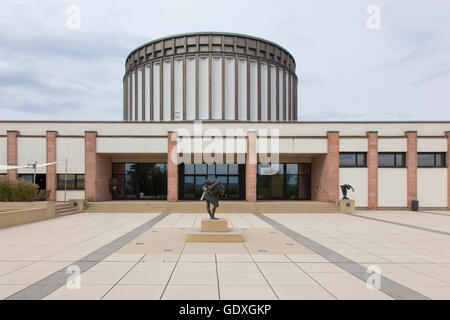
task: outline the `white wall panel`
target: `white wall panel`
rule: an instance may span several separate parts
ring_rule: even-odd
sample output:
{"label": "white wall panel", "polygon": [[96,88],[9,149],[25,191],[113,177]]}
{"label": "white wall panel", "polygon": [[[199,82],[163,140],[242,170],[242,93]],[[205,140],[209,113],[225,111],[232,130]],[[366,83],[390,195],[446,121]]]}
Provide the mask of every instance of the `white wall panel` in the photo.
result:
{"label": "white wall panel", "polygon": [[187,57],[186,60],[186,120],[194,120],[196,111],[196,59],[191,57]]}
{"label": "white wall panel", "polygon": [[278,83],[279,97],[279,102],[278,115],[279,113],[278,119],[282,121],[283,120],[284,120],[283,110],[284,106],[284,95],[285,97],[283,82],[283,71],[281,68],[279,71],[278,69],[279,85]]}
{"label": "white wall panel", "polygon": [[164,60],[163,65],[163,120],[171,120],[172,108],[172,100],[171,87],[172,83],[171,68],[172,64],[171,60]]}
{"label": "white wall panel", "polygon": [[417,168],[417,198],[419,202],[419,207],[447,207],[447,168]]}
{"label": "white wall panel", "polygon": [[[0,164],[3,165],[7,165],[7,138],[5,137],[0,137]],[[0,170],[0,173],[7,173],[7,170]]]}
{"label": "white wall panel", "polygon": [[366,138],[343,138],[339,139],[339,151],[344,152],[367,152],[368,150],[368,139]]}
{"label": "white wall panel", "polygon": [[378,141],[378,151],[381,152],[406,152],[407,150],[406,142],[407,142],[406,138],[379,138]]}
{"label": "white wall panel", "polygon": [[[66,200],[84,200],[85,198],[85,191],[83,190],[68,190],[70,191],[66,191]],[[57,190],[56,193],[56,201],[64,201],[64,191],[62,190]]]}
{"label": "white wall panel", "polygon": [[287,72],[285,75],[285,82],[284,86],[285,94],[285,118],[286,120],[290,120],[289,117],[289,75]]}
{"label": "white wall panel", "polygon": [[271,95],[270,108],[271,120],[276,120],[277,116],[276,99],[277,98],[276,93],[277,90],[276,85],[276,67],[272,64],[270,69],[271,75],[270,79],[271,85]]}
{"label": "white wall panel", "polygon": [[407,207],[407,168],[378,168],[378,207]]}
{"label": "white wall panel", "polygon": [[261,77],[261,98],[260,96],[261,102],[261,120],[263,121],[267,121],[268,119],[267,112],[268,114],[268,102],[267,98],[268,88],[268,71],[267,64],[265,63],[261,63],[260,69]]}
{"label": "white wall panel", "polygon": [[328,144],[327,143],[327,139],[301,138],[303,139],[294,139],[294,153],[299,153],[322,154],[327,153]]}
{"label": "white wall panel", "polygon": [[155,121],[159,121],[160,119],[160,100],[161,102],[160,91],[161,87],[160,80],[161,66],[160,62],[157,62],[153,64],[153,120]]}
{"label": "white wall panel", "polygon": [[136,72],[134,72],[132,73],[131,90],[131,120],[134,121],[136,120],[135,101],[136,103],[136,94],[135,90],[136,86]]}
{"label": "white wall panel", "polygon": [[225,61],[225,115],[225,119],[230,120],[235,120],[235,58],[226,58]]}
{"label": "white wall panel", "polygon": [[174,120],[183,120],[183,59],[175,59],[174,62]]}
{"label": "white wall panel", "polygon": [[138,92],[138,99],[137,104],[138,110],[137,117],[136,117],[138,121],[142,121],[143,120],[142,117],[142,93],[143,93],[142,89],[143,83],[142,84],[143,72],[143,68],[139,68],[138,70],[137,77],[137,82],[138,88],[137,86]]}
{"label": "white wall panel", "polygon": [[152,84],[151,83],[151,70],[149,65],[148,64],[145,68],[145,85],[144,89],[145,99],[145,121],[149,121],[150,119],[150,89]]}
{"label": "white wall panel", "polygon": [[417,141],[417,151],[420,152],[447,152],[447,139],[445,138],[418,138]]}
{"label": "white wall panel", "polygon": [[134,153],[136,154],[141,153],[167,153],[168,144],[167,142],[167,138],[128,138],[98,137],[97,140],[97,153]]}
{"label": "white wall panel", "polygon": [[209,118],[209,61],[208,57],[200,57],[199,60],[199,119],[204,120]]}
{"label": "white wall panel", "polygon": [[67,173],[85,173],[85,138],[73,138],[57,137],[56,143],[57,157],[58,162],[56,167],[57,173],[65,173],[65,160],[67,157]]}
{"label": "white wall panel", "polygon": [[241,120],[246,120],[247,118],[247,64],[247,60],[245,59],[239,59],[238,62],[238,115],[238,119]]}
{"label": "white wall panel", "polygon": [[258,65],[256,61],[254,60],[250,60],[250,114],[250,121],[254,121],[258,120],[258,69]]}
{"label": "white wall panel", "polygon": [[[18,137],[17,140],[17,163],[19,166],[31,164],[37,160],[38,164],[46,163],[46,138],[38,138]],[[18,169],[18,173],[32,173],[35,171],[33,169],[21,168],[23,169]],[[46,168],[44,167],[37,168],[37,173],[46,173]]]}
{"label": "white wall panel", "polygon": [[212,101],[212,119],[222,119],[222,58],[212,56],[212,68],[211,80],[212,89],[211,87]]}
{"label": "white wall panel", "polygon": [[[350,184],[355,190],[355,192],[349,192],[348,194],[349,198],[355,200],[355,206],[360,207],[368,207],[368,168],[339,168],[339,185]],[[339,196],[341,199],[342,197],[341,190]]]}

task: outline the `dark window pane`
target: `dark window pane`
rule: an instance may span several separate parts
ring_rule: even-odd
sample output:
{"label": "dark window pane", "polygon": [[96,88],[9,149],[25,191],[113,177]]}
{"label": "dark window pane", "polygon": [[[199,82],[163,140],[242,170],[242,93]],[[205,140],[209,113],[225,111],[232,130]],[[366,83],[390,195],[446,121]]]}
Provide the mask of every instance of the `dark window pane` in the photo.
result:
{"label": "dark window pane", "polygon": [[286,195],[287,199],[292,200],[298,199],[298,175],[288,175],[286,181]]}
{"label": "dark window pane", "polygon": [[298,164],[286,164],[286,173],[289,174],[298,174]]}
{"label": "dark window pane", "polygon": [[378,166],[381,167],[394,167],[395,165],[395,154],[391,153],[379,153],[378,156]]}
{"label": "dark window pane", "polygon": [[339,165],[342,167],[354,167],[356,163],[356,155],[353,153],[348,153],[350,154],[345,153],[341,153],[339,156]]}
{"label": "dark window pane", "polygon": [[79,174],[78,176],[77,174],[77,189],[84,189],[84,175]]}
{"label": "dark window pane", "polygon": [[[75,175],[73,174],[67,174],[67,189],[75,189]],[[65,177],[65,175],[62,176]]]}
{"label": "dark window pane", "polygon": [[227,171],[228,167],[227,164],[217,164],[216,167],[216,174],[227,174],[228,172],[227,173],[228,169]]}
{"label": "dark window pane", "polygon": [[270,164],[258,164],[258,175],[270,175]]}
{"label": "dark window pane", "polygon": [[238,165],[236,164],[229,164],[228,166],[229,174],[233,174],[237,175],[238,173]]}
{"label": "dark window pane", "polygon": [[194,164],[185,164],[185,174],[194,174]]}
{"label": "dark window pane", "polygon": [[437,153],[435,156],[436,159],[435,163],[436,167],[442,167],[445,165],[443,165],[445,161],[444,160],[445,158],[443,153]]}
{"label": "dark window pane", "polygon": [[363,153],[358,153],[356,156],[356,166],[359,167],[364,167],[365,165],[365,154]]}
{"label": "dark window pane", "polygon": [[195,199],[195,191],[194,176],[185,176],[184,183],[184,198],[187,199]]}
{"label": "dark window pane", "polygon": [[421,167],[434,167],[435,155],[436,154],[419,153],[418,156],[417,161],[418,159],[418,166]]}
{"label": "dark window pane", "polygon": [[395,154],[396,160],[396,167],[404,167],[404,154],[400,153],[396,153],[398,154]]}
{"label": "dark window pane", "polygon": [[213,175],[216,174],[215,169],[216,165],[214,164],[209,164],[207,165],[208,167],[208,173],[209,175]]}
{"label": "dark window pane", "polygon": [[195,164],[195,172],[198,176],[198,174],[202,174],[206,175],[207,173],[207,164]]}

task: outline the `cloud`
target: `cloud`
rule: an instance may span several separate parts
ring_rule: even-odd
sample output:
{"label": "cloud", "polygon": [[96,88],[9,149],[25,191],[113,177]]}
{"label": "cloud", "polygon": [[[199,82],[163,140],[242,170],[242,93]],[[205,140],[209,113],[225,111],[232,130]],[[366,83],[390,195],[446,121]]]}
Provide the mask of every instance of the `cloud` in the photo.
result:
{"label": "cloud", "polygon": [[[373,3],[368,0],[348,0],[345,6],[335,1],[282,1],[278,7],[268,0],[213,2],[205,0],[167,2],[135,0],[131,4],[120,0],[99,1],[76,0],[23,0],[2,3],[0,9],[0,118],[14,120],[122,120],[122,81],[125,59],[133,49],[153,39],[178,33],[210,30],[243,33],[265,38],[281,45],[295,56],[299,81],[299,103],[300,119],[321,120],[441,120],[450,119],[448,80],[450,61],[450,3],[442,1],[401,0],[395,1],[379,0],[382,22],[380,31],[366,29],[367,7]],[[78,5],[81,10],[81,28],[77,30],[66,29],[67,7],[72,4]]]}

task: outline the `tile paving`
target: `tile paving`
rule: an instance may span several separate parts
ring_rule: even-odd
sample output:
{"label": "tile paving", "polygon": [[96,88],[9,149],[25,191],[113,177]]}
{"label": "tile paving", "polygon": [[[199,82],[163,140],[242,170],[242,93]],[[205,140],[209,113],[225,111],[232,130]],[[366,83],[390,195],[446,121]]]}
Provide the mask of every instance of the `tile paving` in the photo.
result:
{"label": "tile paving", "polygon": [[[376,212],[357,212],[363,218],[340,214],[217,214],[229,220],[231,228],[240,230],[244,235],[245,243],[184,243],[184,234],[199,226],[203,214],[111,214],[91,213],[74,215],[0,230],[0,299],[176,299],[377,299],[450,299],[450,215],[446,212],[419,212],[382,211]],[[65,269],[72,264],[79,265],[82,272],[80,289],[71,289],[65,284],[69,275]],[[365,281],[369,266],[377,266],[382,274],[381,290],[369,289]]]}

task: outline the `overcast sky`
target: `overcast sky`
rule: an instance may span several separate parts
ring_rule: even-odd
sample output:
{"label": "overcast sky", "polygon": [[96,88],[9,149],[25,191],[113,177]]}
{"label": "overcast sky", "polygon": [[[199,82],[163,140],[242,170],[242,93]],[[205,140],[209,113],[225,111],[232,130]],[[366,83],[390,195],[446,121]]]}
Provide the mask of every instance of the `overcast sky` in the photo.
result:
{"label": "overcast sky", "polygon": [[[299,113],[302,120],[450,120],[450,0],[342,0],[251,1],[247,0],[206,1],[98,0],[93,1],[75,0],[32,0],[14,1],[2,0],[0,7],[0,120],[122,120],[122,80],[125,60],[129,52],[144,43],[157,38],[179,33],[203,31],[215,31],[241,33],[263,38],[279,44],[292,53],[296,61],[299,80]],[[368,29],[367,20],[376,17],[366,12],[370,4],[380,7],[380,29]],[[75,26],[67,10],[71,4],[80,8],[80,28],[68,28],[67,24]]]}

